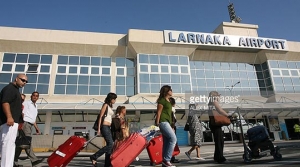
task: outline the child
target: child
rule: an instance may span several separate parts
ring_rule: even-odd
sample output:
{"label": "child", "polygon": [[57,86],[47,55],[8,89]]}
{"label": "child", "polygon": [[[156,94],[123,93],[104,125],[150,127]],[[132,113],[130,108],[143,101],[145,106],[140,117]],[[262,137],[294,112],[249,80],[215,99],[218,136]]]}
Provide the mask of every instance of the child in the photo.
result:
{"label": "child", "polygon": [[118,106],[116,110],[116,118],[113,119],[120,119],[118,120],[120,124],[117,126],[121,126],[120,127],[116,129],[121,129],[116,131],[115,131],[113,135],[115,140],[113,150],[117,150],[116,149],[125,139],[129,137],[130,133],[129,132],[128,120],[127,122],[125,117],[126,115],[126,110],[125,106]]}

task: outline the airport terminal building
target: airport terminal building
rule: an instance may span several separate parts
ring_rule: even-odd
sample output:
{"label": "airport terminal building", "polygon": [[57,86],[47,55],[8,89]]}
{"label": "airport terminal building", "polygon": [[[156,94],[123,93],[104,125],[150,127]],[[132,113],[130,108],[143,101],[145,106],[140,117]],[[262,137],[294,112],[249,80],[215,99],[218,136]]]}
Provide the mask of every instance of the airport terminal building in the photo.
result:
{"label": "airport terminal building", "polygon": [[[127,107],[127,114],[132,131],[153,124],[156,110],[156,100],[159,94],[160,87],[164,85],[171,85],[176,104],[178,123],[178,139],[182,144],[187,143],[188,133],[182,130],[186,120],[187,107],[190,102],[205,106],[205,102],[200,100],[211,91],[215,90],[226,96],[238,97],[236,101],[222,104],[224,110],[233,111],[240,107],[246,129],[256,124],[265,124],[275,139],[292,139],[296,137],[293,127],[295,123],[299,124],[300,110],[300,42],[295,42],[268,37],[260,37],[257,31],[259,25],[223,22],[212,33],[168,30],[160,31],[133,29],[129,29],[127,34],[117,34],[40,29],[0,27],[0,85],[1,89],[10,82],[20,73],[27,73],[29,83],[21,91],[26,94],[29,101],[32,91],[37,91],[41,94],[38,103],[39,114],[37,120],[43,133],[49,135],[72,135],[84,132],[94,134],[92,126],[108,92],[114,92],[118,95],[117,102],[114,106],[123,105]],[[208,117],[205,109],[200,112],[204,135],[203,142],[212,142],[212,137],[208,125]],[[224,128],[226,141],[231,142],[237,141],[239,131],[235,125]]]}

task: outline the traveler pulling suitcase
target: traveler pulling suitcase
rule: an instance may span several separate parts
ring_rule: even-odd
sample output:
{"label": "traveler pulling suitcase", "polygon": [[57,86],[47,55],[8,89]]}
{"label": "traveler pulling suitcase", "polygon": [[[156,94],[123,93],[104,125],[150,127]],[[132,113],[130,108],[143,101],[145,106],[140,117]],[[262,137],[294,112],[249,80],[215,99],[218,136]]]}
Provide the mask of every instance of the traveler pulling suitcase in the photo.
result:
{"label": "traveler pulling suitcase", "polygon": [[138,133],[133,133],[112,153],[111,158],[111,163],[112,167],[126,167],[130,165],[134,160],[144,149],[147,145],[147,141],[145,137]]}
{"label": "traveler pulling suitcase", "polygon": [[[163,160],[162,157],[163,139],[162,135],[159,135],[150,140],[149,145],[147,147],[147,152],[149,156],[151,163],[150,161],[150,165],[154,165],[161,164]],[[176,143],[173,154],[171,155],[175,156],[179,154],[180,152],[178,145]]]}
{"label": "traveler pulling suitcase", "polygon": [[47,161],[49,166],[50,167],[65,167],[82,149],[86,147],[86,145],[96,137],[98,136],[95,136],[88,141],[87,142],[85,138],[78,136],[71,136],[68,140],[57,148],[50,156]]}

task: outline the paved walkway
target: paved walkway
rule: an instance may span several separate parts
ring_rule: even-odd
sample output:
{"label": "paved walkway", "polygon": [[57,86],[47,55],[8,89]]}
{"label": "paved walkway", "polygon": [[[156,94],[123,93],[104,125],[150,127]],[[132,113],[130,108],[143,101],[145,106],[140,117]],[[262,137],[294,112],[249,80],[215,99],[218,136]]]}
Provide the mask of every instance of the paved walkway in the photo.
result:
{"label": "paved walkway", "polygon": [[[206,161],[201,161],[195,160],[189,161],[187,157],[183,154],[190,149],[190,146],[180,146],[181,153],[178,157],[182,162],[176,166],[199,166],[199,163],[205,166],[211,166],[218,165],[213,162],[214,145],[210,144],[205,144],[207,145],[202,146],[200,151],[202,157],[206,159]],[[224,153],[225,157],[230,158],[235,158],[238,165],[243,163],[242,157],[243,151],[243,147],[242,143],[235,143],[233,144],[225,144]],[[274,144],[280,147],[284,148],[285,153],[285,157],[288,156],[295,156],[296,154],[291,153],[290,150],[295,150],[293,151],[299,153],[300,149],[300,141],[280,141],[278,142],[274,142]],[[91,166],[90,162],[88,157],[94,153],[84,152],[80,152],[76,158],[72,161],[69,166]],[[136,162],[136,161],[132,163],[132,166],[150,166],[149,159],[146,149],[139,156],[140,161]],[[52,152],[41,152],[36,154],[37,156],[47,158]],[[28,159],[19,161],[21,162],[19,163],[30,166],[30,163]],[[103,166],[104,156],[98,159],[99,166]],[[40,167],[46,167],[47,163],[45,159],[45,161],[38,166]],[[272,158],[268,157],[270,158],[266,158],[266,162],[272,162]],[[22,153],[20,158],[25,158],[27,154]],[[192,157],[196,158],[196,152],[192,152]],[[290,152],[290,155],[286,155],[286,152]],[[237,165],[232,165],[235,166]]]}

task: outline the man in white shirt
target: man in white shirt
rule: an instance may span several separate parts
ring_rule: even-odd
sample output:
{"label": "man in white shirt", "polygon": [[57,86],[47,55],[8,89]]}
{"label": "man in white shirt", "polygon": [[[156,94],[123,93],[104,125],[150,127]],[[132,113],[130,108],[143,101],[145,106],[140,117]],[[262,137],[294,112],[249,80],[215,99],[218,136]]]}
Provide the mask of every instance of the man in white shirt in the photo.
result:
{"label": "man in white shirt", "polygon": [[[23,118],[24,122],[22,130],[23,130],[26,136],[31,136],[32,132],[32,128],[33,126],[36,130],[36,134],[40,134],[40,131],[36,123],[36,118],[38,114],[37,106],[36,102],[39,98],[39,93],[37,92],[33,92],[31,96],[31,100],[30,100],[23,102],[23,106],[24,106],[22,113]],[[31,161],[32,162],[32,166],[34,166],[42,162],[44,160],[42,159],[38,159],[34,153],[32,147],[25,149],[25,151],[28,157]],[[16,147],[15,157],[14,161],[14,165],[15,167],[19,167],[22,165],[18,165],[18,159],[21,153],[22,149],[23,148]]]}

